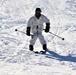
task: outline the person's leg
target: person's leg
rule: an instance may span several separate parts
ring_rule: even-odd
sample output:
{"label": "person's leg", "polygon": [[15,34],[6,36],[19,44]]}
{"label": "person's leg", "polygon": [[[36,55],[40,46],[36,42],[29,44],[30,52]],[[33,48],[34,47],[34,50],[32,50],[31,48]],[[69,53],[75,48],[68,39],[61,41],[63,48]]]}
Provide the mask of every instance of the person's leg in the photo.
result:
{"label": "person's leg", "polygon": [[43,50],[46,50],[47,48],[46,42],[42,34],[40,32],[39,37],[40,42],[43,46]]}
{"label": "person's leg", "polygon": [[34,34],[30,41],[29,50],[33,51],[34,47],[33,49],[33,46],[35,43],[37,39],[37,35],[35,34]]}

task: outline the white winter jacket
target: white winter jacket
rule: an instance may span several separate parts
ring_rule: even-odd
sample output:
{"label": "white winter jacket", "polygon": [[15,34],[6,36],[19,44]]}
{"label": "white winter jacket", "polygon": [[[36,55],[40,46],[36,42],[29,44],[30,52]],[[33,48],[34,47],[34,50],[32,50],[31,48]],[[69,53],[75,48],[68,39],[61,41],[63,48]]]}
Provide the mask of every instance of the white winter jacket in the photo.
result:
{"label": "white winter jacket", "polygon": [[31,27],[31,29],[32,33],[41,32],[42,32],[43,28],[43,23],[50,23],[48,18],[45,16],[41,14],[41,17],[38,19],[34,16],[30,18],[28,22],[27,27]]}

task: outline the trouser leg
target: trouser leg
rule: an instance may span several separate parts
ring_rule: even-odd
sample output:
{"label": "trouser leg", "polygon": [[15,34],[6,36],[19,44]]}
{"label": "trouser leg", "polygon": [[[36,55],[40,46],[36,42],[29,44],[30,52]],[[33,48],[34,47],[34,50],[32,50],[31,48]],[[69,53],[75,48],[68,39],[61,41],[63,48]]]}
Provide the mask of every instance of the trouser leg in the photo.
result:
{"label": "trouser leg", "polygon": [[47,48],[46,42],[43,35],[41,33],[39,36],[39,39],[43,47],[43,50],[46,50]]}
{"label": "trouser leg", "polygon": [[30,41],[29,50],[33,51],[34,47],[33,49],[33,46],[35,43],[37,39],[37,35],[34,34],[31,39]]}
{"label": "trouser leg", "polygon": [[30,41],[30,45],[34,45],[37,39],[37,35],[35,34],[34,34]]}
{"label": "trouser leg", "polygon": [[43,45],[47,43],[46,42],[43,35],[42,34],[38,34],[40,35],[38,36],[41,44]]}

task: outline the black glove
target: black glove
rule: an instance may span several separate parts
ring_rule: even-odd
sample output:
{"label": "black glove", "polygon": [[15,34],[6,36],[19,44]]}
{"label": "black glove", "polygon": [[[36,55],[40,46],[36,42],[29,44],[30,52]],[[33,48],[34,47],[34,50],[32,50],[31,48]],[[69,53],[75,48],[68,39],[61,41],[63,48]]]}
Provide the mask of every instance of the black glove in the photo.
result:
{"label": "black glove", "polygon": [[30,31],[31,27],[27,27],[26,34],[26,35],[30,36]]}
{"label": "black glove", "polygon": [[45,32],[49,32],[50,28],[50,23],[46,23],[46,25]]}

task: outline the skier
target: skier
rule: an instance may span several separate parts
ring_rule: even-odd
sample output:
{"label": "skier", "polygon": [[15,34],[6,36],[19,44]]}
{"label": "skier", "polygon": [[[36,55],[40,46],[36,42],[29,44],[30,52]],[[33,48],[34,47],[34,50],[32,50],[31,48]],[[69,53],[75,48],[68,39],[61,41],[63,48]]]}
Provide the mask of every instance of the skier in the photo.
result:
{"label": "skier", "polygon": [[33,35],[33,36],[30,41],[29,50],[33,51],[34,48],[33,47],[38,37],[40,41],[40,43],[41,43],[43,47],[43,51],[40,52],[45,53],[47,49],[47,45],[45,40],[42,34],[43,28],[43,23],[47,24],[46,25],[45,32],[49,32],[50,28],[50,22],[48,18],[42,14],[40,13],[42,12],[40,8],[36,8],[35,11],[35,15],[29,19],[27,26],[26,33],[29,37],[30,35],[30,31],[32,31]]}

